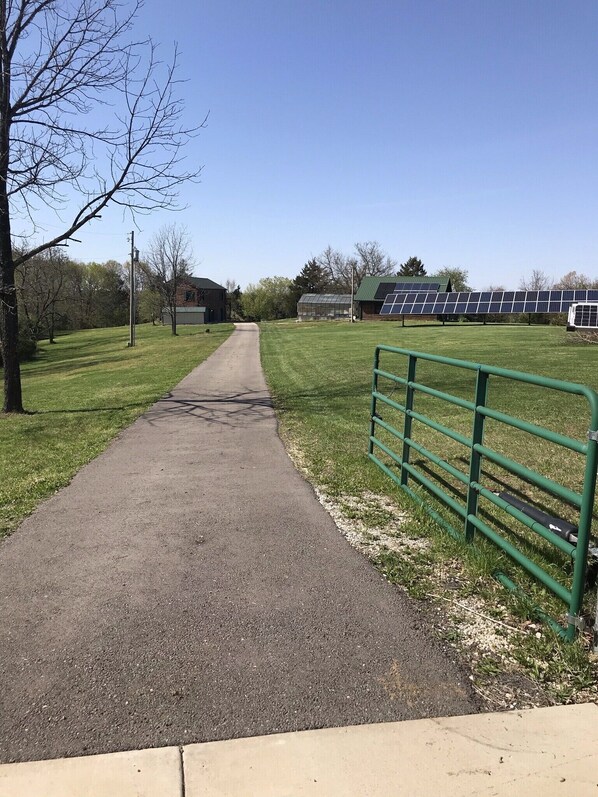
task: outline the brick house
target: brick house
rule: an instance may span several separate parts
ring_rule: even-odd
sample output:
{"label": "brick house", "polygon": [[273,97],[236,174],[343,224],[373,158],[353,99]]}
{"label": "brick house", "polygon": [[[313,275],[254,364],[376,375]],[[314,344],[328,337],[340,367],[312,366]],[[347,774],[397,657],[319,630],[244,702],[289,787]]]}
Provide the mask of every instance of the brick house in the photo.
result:
{"label": "brick house", "polygon": [[[178,282],[176,295],[177,315],[177,324],[212,324],[226,321],[227,315],[227,306],[226,289],[222,286],[207,278],[197,277],[186,277]],[[165,323],[170,323],[170,314],[166,309],[163,314]]]}

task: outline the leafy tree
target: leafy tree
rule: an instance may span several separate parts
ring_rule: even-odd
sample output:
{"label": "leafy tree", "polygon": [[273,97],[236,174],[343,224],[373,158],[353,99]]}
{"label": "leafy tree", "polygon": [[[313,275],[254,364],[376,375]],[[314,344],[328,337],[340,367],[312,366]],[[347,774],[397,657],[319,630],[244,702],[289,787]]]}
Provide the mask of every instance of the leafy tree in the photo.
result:
{"label": "leafy tree", "polygon": [[470,292],[473,290],[468,283],[468,272],[464,269],[453,267],[445,267],[436,271],[432,276],[444,279],[449,279],[453,291]]}
{"label": "leafy tree", "polygon": [[423,263],[419,258],[412,256],[400,266],[397,276],[425,276],[427,272],[426,271]]}
{"label": "leafy tree", "polygon": [[[14,268],[68,239],[112,202],[127,208],[132,213],[175,206],[178,185],[197,176],[200,170],[185,171],[181,165],[181,147],[197,131],[180,125],[182,103],[175,97],[177,52],[169,65],[159,58],[155,44],[132,30],[140,2],[125,3],[112,0],[0,0],[0,334],[4,363],[4,412],[23,412],[18,350],[18,306]],[[13,237],[36,230],[35,217],[38,203],[56,209],[60,232],[32,247],[13,252]],[[16,229],[19,221],[28,229]]]}
{"label": "leafy tree", "polygon": [[186,229],[175,224],[163,226],[152,238],[145,261],[146,265],[146,274],[153,289],[161,295],[164,307],[168,309],[171,320],[171,330],[173,335],[177,335],[176,309],[177,305],[176,296],[179,283],[186,276],[191,276],[190,261],[192,257],[189,235]]}
{"label": "leafy tree", "polygon": [[297,311],[292,289],[293,283],[289,278],[279,276],[262,278],[258,283],[249,285],[242,294],[241,303],[244,317],[250,319],[258,321],[263,320],[273,320],[292,317],[296,316]]}
{"label": "leafy tree", "polygon": [[129,304],[128,290],[123,275],[122,265],[116,261],[109,261],[103,264],[91,263],[86,266],[90,295],[88,323],[92,327],[107,327],[124,325],[127,321]]}

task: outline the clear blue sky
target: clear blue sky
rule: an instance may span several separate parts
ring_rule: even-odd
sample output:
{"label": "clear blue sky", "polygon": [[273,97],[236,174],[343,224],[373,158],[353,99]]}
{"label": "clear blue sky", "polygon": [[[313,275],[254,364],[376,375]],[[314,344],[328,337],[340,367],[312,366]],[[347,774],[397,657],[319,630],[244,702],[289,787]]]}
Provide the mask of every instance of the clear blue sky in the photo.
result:
{"label": "clear blue sky", "polygon": [[[467,268],[474,287],[502,284],[512,288],[535,267],[555,277],[573,269],[598,277],[598,2],[594,0],[426,0],[414,1],[217,0],[147,0],[136,27],[162,43],[165,56],[175,39],[179,43],[187,121],[199,121],[209,111],[209,125],[186,151],[190,163],[204,164],[201,183],[186,187],[180,198],[189,208],[180,214],[157,213],[141,220],[137,240],[141,252],[157,227],[174,220],[189,226],[198,265],[195,272],[219,281],[234,277],[242,286],[269,275],[295,276],[306,261],[329,245],[349,253],[355,241],[376,240],[400,263],[412,254],[421,257],[429,273],[444,265]],[[71,245],[70,255],[83,260],[127,259],[127,223],[115,212],[94,223],[94,233],[82,232],[83,245]]]}

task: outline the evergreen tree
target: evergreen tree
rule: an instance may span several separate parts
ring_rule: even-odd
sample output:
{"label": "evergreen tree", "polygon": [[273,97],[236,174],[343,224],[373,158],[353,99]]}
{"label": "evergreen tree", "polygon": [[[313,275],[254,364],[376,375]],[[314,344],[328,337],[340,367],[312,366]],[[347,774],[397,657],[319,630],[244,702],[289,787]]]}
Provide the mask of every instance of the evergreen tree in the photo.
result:
{"label": "evergreen tree", "polygon": [[304,293],[322,293],[329,287],[330,281],[330,277],[324,268],[319,264],[315,258],[311,258],[304,266],[293,282],[294,290],[300,291],[299,296]]}
{"label": "evergreen tree", "polygon": [[329,274],[323,266],[319,264],[315,258],[311,258],[303,267],[301,271],[294,279],[291,287],[291,291],[294,302],[297,303],[303,294],[310,293],[316,294],[323,293],[330,287],[330,278]]}
{"label": "evergreen tree", "polygon": [[412,255],[405,263],[401,264],[398,272],[398,276],[425,276],[427,272],[426,271],[423,262],[418,258]]}

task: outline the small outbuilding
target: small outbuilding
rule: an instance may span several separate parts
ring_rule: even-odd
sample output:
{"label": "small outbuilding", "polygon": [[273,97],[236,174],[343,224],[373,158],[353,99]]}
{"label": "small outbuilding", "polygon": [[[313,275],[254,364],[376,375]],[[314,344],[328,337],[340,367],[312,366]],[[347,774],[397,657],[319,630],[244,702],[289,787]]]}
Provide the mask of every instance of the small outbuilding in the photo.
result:
{"label": "small outbuilding", "polygon": [[449,278],[432,276],[416,277],[390,276],[364,276],[355,295],[355,307],[354,312],[360,320],[389,320],[389,316],[381,316],[380,311],[387,295],[396,291],[426,291],[442,293],[453,291]]}
{"label": "small outbuilding", "polygon": [[303,294],[299,300],[297,307],[297,314],[298,320],[322,320],[349,319],[351,311],[351,294]]}

